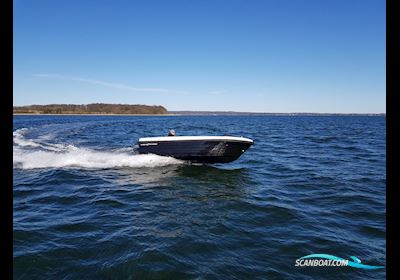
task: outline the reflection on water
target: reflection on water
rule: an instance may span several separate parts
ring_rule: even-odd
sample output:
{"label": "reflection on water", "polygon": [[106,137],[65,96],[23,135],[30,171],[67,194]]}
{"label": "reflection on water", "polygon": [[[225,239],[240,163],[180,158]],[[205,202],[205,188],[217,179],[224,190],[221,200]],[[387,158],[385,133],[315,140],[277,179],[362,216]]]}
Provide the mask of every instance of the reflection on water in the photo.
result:
{"label": "reflection on water", "polygon": [[130,184],[149,186],[147,187],[159,186],[163,186],[168,185],[168,181],[173,177],[177,176],[177,171],[179,168],[179,166],[168,165],[157,168],[123,168],[114,171],[119,175],[116,176],[115,181],[118,185],[132,185]]}
{"label": "reflection on water", "polygon": [[227,169],[221,168],[217,166],[205,165],[194,165],[188,164],[186,165],[173,165],[163,166],[156,168],[127,168],[116,170],[118,173],[118,183],[123,185],[132,183],[141,185],[154,186],[167,186],[179,179],[192,180],[198,183],[208,183],[213,184],[217,183],[223,186],[232,187],[243,184],[250,183],[251,178],[247,172],[247,168]]}
{"label": "reflection on water", "polygon": [[135,188],[157,189],[158,192],[170,190],[182,196],[187,196],[192,198],[205,199],[208,197],[228,197],[241,196],[249,187],[256,185],[246,168],[228,169],[222,168],[218,166],[206,165],[187,165],[176,165],[164,166],[157,168],[128,168],[117,170],[118,174],[115,179],[118,185],[126,187],[134,185]]}

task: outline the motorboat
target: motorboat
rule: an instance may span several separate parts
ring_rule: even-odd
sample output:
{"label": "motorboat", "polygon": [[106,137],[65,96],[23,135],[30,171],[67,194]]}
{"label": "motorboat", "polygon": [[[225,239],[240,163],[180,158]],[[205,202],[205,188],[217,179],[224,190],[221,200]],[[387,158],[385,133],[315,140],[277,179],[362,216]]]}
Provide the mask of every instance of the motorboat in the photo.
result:
{"label": "motorboat", "polygon": [[198,163],[226,163],[231,162],[237,159],[253,144],[253,140],[244,137],[226,136],[172,136],[158,137],[150,137],[140,138],[138,142],[138,152],[141,154],[153,154],[173,157],[177,159]]}

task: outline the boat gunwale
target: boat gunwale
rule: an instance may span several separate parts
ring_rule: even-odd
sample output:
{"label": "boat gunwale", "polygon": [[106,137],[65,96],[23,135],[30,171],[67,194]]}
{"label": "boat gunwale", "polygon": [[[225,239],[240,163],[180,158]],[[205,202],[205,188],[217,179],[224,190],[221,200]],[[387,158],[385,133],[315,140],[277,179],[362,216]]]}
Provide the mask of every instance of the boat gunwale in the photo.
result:
{"label": "boat gunwale", "polygon": [[139,144],[143,143],[152,142],[198,142],[202,141],[223,142],[236,142],[243,143],[252,144],[255,142],[254,141],[248,138],[243,137],[225,136],[165,136],[161,137],[147,137],[141,138],[138,140]]}

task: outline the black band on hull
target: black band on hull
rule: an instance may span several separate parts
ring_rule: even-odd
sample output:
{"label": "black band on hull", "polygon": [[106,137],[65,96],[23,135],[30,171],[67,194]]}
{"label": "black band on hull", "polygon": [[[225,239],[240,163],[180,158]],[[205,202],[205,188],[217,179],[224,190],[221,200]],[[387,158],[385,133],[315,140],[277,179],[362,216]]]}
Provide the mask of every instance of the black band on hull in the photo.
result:
{"label": "black band on hull", "polygon": [[199,163],[227,163],[235,160],[241,156],[251,145],[252,143],[247,142],[213,141],[161,141],[155,142],[139,142],[139,154],[147,154],[149,153],[164,156],[168,156],[183,160]]}

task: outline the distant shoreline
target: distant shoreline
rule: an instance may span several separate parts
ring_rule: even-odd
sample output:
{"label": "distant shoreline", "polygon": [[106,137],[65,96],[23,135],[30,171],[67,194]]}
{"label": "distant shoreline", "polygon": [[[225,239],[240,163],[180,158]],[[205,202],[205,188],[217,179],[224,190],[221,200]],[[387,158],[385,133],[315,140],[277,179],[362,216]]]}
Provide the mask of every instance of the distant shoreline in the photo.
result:
{"label": "distant shoreline", "polygon": [[15,106],[13,108],[13,115],[50,115],[93,116],[386,116],[386,113],[324,113],[302,112],[256,112],[223,111],[216,111],[200,110],[196,111],[192,110],[168,110],[164,107],[159,105],[123,104],[92,103],[90,104],[59,104],[37,105]]}
{"label": "distant shoreline", "polygon": [[105,114],[95,113],[91,114],[89,113],[58,113],[54,114],[40,113],[13,113],[13,115],[33,115],[37,116],[41,115],[54,116],[70,116],[68,115],[75,116],[176,116],[176,114],[113,114],[103,113]]}
{"label": "distant shoreline", "polygon": [[381,115],[385,117],[386,113],[336,113],[328,112],[324,113],[310,112],[250,112],[228,111],[201,111],[179,110],[174,110],[169,111],[169,113],[181,115],[262,115],[281,116],[279,115],[286,116],[306,116],[308,115],[313,116],[346,115],[369,115],[374,116]]}
{"label": "distant shoreline", "polygon": [[17,106],[13,106],[13,114],[28,114],[61,115],[161,115],[170,114],[166,108],[162,106],[153,105],[131,104],[118,104],[96,103],[89,104],[59,104],[37,105]]}
{"label": "distant shoreline", "polygon": [[386,113],[378,113],[374,114],[368,113],[268,113],[234,112],[212,112],[208,113],[198,112],[187,112],[183,113],[157,114],[115,114],[103,113],[105,114],[97,113],[50,113],[13,113],[13,115],[24,115],[37,116],[41,115],[50,116],[200,116],[198,117],[205,116],[386,116]]}
{"label": "distant shoreline", "polygon": [[241,116],[239,115],[254,116],[386,116],[386,113],[309,113],[305,112],[295,113],[279,113],[257,112],[245,112],[223,111],[214,111],[216,112],[210,111],[169,111],[173,114],[180,115],[210,116],[214,115],[223,116]]}

